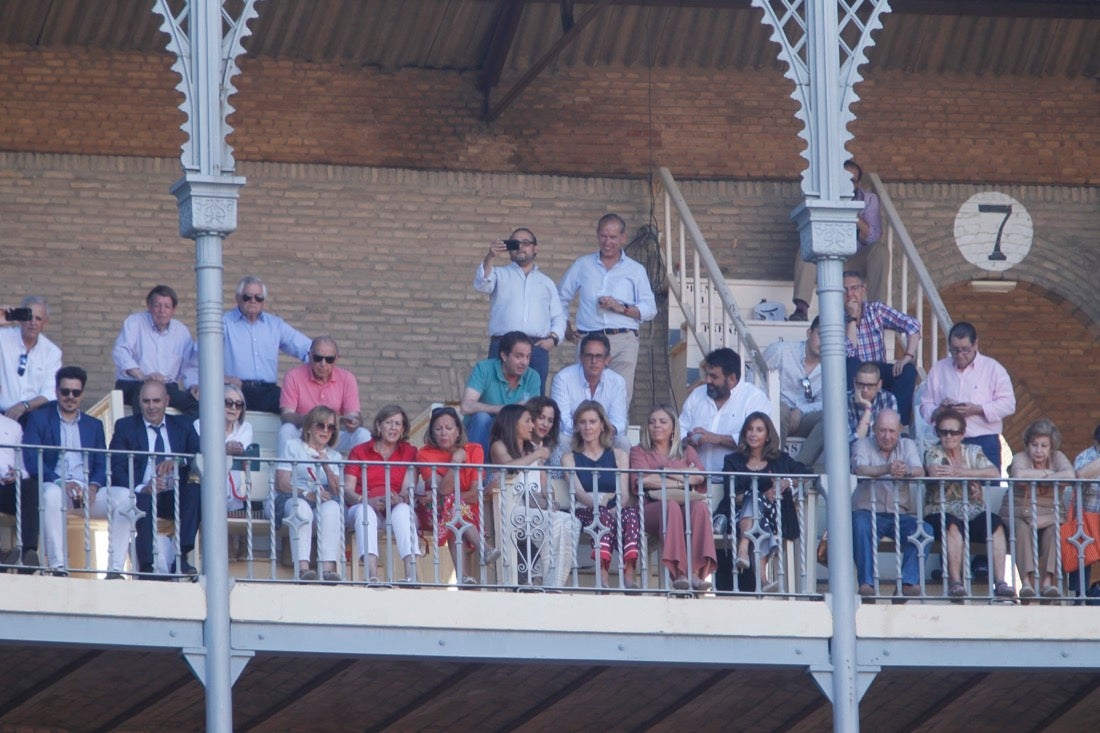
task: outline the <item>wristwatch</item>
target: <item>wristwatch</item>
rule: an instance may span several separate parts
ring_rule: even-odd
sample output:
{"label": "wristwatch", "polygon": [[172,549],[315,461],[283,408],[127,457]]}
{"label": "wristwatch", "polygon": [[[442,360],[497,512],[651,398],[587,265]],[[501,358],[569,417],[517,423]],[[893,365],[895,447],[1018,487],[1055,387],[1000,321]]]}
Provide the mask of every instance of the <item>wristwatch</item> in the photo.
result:
{"label": "wristwatch", "polygon": [[559,335],[554,332],[549,333],[549,338],[553,341],[555,346],[559,345],[560,341]]}

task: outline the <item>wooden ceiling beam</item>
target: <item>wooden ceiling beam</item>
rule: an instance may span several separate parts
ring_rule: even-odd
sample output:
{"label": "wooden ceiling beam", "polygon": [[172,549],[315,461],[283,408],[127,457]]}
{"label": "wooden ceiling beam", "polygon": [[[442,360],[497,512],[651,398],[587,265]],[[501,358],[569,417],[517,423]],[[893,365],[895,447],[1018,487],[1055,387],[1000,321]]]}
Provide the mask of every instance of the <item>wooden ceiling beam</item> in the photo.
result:
{"label": "wooden ceiling beam", "polygon": [[483,61],[479,81],[479,89],[483,95],[483,116],[488,114],[491,91],[498,83],[519,27],[519,22],[527,0],[502,0],[499,6],[499,11]]}

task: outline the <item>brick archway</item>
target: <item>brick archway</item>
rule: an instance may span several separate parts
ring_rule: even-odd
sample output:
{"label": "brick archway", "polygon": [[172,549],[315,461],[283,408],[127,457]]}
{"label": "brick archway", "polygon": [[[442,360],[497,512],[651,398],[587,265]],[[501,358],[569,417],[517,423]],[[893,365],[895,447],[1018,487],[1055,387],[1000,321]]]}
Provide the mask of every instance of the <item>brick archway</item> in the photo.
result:
{"label": "brick archway", "polygon": [[1072,461],[1076,454],[1092,443],[1093,430],[1100,419],[1100,397],[1097,390],[1100,379],[1100,325],[1090,321],[1074,304],[1038,285],[1020,281],[1014,290],[1003,294],[974,292],[966,282],[951,285],[940,293],[954,321],[967,320],[974,324],[978,332],[982,352],[1000,361],[1010,373],[1017,396],[1017,413],[1005,423],[1005,436],[1015,452],[1022,449],[1021,433],[1029,421],[1046,415],[1054,420],[1063,433],[1063,451]]}

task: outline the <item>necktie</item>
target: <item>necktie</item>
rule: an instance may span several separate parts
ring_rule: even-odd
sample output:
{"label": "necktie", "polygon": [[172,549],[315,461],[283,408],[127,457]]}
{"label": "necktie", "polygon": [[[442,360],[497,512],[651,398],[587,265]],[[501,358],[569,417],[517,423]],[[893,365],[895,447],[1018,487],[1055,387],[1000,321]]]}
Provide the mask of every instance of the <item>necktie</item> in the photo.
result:
{"label": "necktie", "polygon": [[163,425],[153,426],[152,427],[156,434],[155,443],[153,449],[155,453],[165,453],[165,445],[162,432]]}

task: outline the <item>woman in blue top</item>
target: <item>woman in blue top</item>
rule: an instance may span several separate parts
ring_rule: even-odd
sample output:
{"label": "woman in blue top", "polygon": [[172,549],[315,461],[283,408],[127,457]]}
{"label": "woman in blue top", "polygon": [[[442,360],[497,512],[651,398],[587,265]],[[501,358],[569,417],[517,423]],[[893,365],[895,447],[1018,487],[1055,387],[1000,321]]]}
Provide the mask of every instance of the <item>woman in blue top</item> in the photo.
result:
{"label": "woman in blue top", "polygon": [[[603,407],[595,401],[586,400],[579,404],[573,415],[574,432],[571,451],[562,456],[562,465],[570,477],[571,489],[578,505],[575,514],[600,548],[600,566],[604,586],[609,585],[608,571],[613,550],[618,547],[621,529],[624,588],[636,590],[635,569],[638,552],[640,525],[637,503],[628,491],[628,456],[624,451],[612,448],[613,429]],[[594,527],[594,516],[597,509],[600,527]]]}

